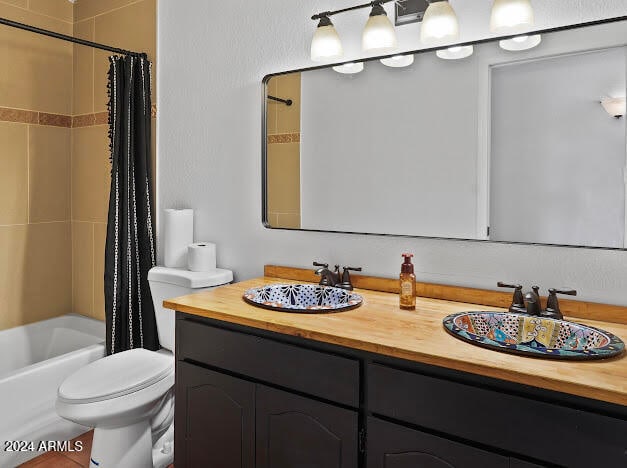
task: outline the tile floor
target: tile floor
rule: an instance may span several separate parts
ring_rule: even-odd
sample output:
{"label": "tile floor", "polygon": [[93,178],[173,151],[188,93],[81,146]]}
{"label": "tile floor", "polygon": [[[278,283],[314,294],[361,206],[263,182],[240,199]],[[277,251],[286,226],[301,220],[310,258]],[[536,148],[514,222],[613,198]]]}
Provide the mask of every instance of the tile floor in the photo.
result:
{"label": "tile floor", "polygon": [[[72,440],[74,441],[82,441],[83,449],[81,452],[48,452],[33,459],[21,465],[20,468],[89,468],[90,455],[93,431],[90,431]],[[173,464],[167,468],[174,468]]]}
{"label": "tile floor", "polygon": [[83,445],[83,450],[79,452],[48,452],[33,459],[19,466],[27,468],[81,468],[89,468],[90,455],[93,431],[90,431],[72,440],[75,441],[81,441]]}

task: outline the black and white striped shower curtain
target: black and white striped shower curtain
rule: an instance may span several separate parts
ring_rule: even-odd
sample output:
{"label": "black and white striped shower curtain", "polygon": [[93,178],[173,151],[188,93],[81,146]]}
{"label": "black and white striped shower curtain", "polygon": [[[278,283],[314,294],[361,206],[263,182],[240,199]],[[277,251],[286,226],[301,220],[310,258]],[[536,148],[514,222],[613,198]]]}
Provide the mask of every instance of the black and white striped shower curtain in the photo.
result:
{"label": "black and white striped shower curtain", "polygon": [[151,208],[151,122],[150,63],[145,56],[111,56],[110,60],[109,79],[109,123],[110,153],[112,168],[105,259],[105,276],[104,281],[107,355],[138,347],[154,350],[159,348],[154,308],[147,278],[148,271],[155,263],[155,248]]}

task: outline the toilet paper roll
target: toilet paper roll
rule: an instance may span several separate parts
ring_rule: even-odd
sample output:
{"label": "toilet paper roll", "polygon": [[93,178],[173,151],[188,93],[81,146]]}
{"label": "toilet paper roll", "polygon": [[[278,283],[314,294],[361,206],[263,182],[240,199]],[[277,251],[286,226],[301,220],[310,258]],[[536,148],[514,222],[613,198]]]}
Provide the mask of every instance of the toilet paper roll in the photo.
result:
{"label": "toilet paper roll", "polygon": [[164,234],[163,238],[164,260],[165,267],[185,268],[187,265],[187,246],[193,243],[193,209],[166,209],[164,212]]}
{"label": "toilet paper roll", "polygon": [[208,242],[200,242],[189,245],[187,249],[187,261],[188,269],[191,271],[205,272],[214,270],[216,267],[216,245]]}

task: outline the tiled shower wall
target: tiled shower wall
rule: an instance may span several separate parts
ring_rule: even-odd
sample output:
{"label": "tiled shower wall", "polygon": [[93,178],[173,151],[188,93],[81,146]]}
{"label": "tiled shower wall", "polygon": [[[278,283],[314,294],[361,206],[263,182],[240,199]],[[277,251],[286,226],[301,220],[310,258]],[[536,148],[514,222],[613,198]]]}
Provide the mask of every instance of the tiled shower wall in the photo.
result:
{"label": "tiled shower wall", "polygon": [[[0,25],[0,179],[0,330],[72,312],[104,319],[103,281],[104,247],[110,174],[106,118],[106,74],[108,67],[107,53]],[[0,16],[39,27],[128,49],[146,51],[152,61],[155,56],[156,0],[81,0],[74,5],[66,0],[0,0]]]}
{"label": "tiled shower wall", "polygon": [[[0,25],[0,330],[70,312],[72,307],[70,166],[71,162],[71,130],[68,124],[72,101],[72,48],[70,44]],[[64,0],[0,0],[0,16],[66,34],[72,34],[72,4]]]}

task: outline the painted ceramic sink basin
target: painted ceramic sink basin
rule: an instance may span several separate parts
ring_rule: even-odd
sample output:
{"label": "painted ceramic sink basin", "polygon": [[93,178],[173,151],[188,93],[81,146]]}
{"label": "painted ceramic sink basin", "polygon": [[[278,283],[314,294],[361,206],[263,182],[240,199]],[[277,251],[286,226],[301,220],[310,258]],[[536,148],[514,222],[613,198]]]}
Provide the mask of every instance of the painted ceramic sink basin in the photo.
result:
{"label": "painted ceramic sink basin", "polygon": [[585,360],[608,358],[623,353],[625,346],[623,341],[609,332],[592,327],[572,322],[505,312],[478,312],[459,313],[447,316],[443,321],[444,328],[454,336],[474,344],[499,351],[520,354],[534,357],[560,359]]}
{"label": "painted ceramic sink basin", "polygon": [[324,313],[346,311],[360,306],[364,299],[359,295],[343,289],[333,287],[309,284],[276,284],[247,290],[242,297],[245,301],[255,306],[278,311],[298,313]]}

